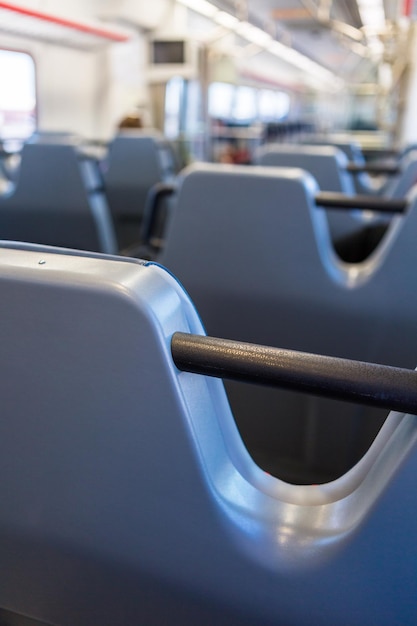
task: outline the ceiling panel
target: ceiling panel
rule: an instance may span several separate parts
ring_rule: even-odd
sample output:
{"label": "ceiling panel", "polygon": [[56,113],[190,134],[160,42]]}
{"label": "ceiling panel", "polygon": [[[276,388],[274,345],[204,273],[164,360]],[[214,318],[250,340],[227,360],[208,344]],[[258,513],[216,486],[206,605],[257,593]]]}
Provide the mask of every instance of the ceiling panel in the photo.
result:
{"label": "ceiling panel", "polygon": [[[257,25],[266,30],[277,39],[291,46],[347,80],[353,80],[359,66],[366,75],[366,67],[374,64],[363,56],[366,52],[366,42],[360,29],[362,25],[356,0],[220,0],[216,3],[238,14],[241,19],[248,18]],[[410,2],[410,10],[414,10],[417,0],[384,0],[386,16],[394,21],[403,11],[406,3]],[[317,10],[320,5],[322,9],[321,20],[317,19]],[[362,35],[362,42],[358,41]]]}

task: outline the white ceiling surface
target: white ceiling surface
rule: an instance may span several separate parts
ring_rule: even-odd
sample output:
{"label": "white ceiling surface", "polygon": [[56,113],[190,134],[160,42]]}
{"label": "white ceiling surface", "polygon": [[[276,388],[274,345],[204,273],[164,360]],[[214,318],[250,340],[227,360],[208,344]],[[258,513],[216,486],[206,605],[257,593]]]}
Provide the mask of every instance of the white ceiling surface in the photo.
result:
{"label": "white ceiling surface", "polygon": [[[362,80],[372,80],[372,72],[376,70],[376,63],[365,54],[366,38],[359,42],[352,37],[343,33],[350,30],[344,26],[352,27],[351,34],[360,36],[362,25],[356,0],[218,0],[217,4],[235,12],[242,11],[242,18],[248,18],[282,42],[293,47],[345,79],[358,78],[358,74],[362,74]],[[385,17],[394,22],[399,18],[404,4],[402,0],[384,0]],[[322,19],[318,21],[313,14],[317,15],[320,7]]]}

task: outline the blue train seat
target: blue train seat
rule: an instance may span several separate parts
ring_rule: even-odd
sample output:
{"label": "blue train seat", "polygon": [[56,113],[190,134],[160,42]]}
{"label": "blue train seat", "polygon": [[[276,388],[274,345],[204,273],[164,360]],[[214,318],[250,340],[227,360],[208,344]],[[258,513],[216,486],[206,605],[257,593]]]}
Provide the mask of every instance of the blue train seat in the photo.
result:
{"label": "blue train seat", "polygon": [[174,331],[204,334],[197,312],[178,282],[163,268],[138,261],[6,243],[0,246],[0,286],[5,307],[1,307],[1,378],[2,416],[0,428],[1,481],[0,488],[0,616],[6,624],[53,624],[57,626],[198,624],[204,626],[239,626],[285,624],[335,626],[346,624],[415,625],[417,614],[415,599],[416,560],[412,548],[417,543],[415,474],[417,470],[416,419],[411,416],[391,412],[369,451],[355,468],[335,482],[319,486],[289,485],[263,472],[248,456],[237,433],[221,381],[179,371],[172,361],[170,343]]}
{"label": "blue train seat", "polygon": [[41,135],[35,136],[22,147],[21,160],[15,182],[7,193],[0,195],[0,238],[5,239],[23,241],[69,248],[88,250],[112,254],[118,251],[111,216],[103,191],[97,163],[83,155],[78,139],[62,134]]}
{"label": "blue train seat", "polygon": [[[403,268],[415,266],[414,223],[417,212],[411,208],[407,216],[393,219],[383,243],[368,260],[358,264],[347,264],[340,261],[333,251],[324,210],[314,206],[314,196],[317,186],[313,178],[302,170],[266,167],[238,167],[206,164],[188,167],[181,178],[177,204],[168,227],[165,247],[158,259],[180,279],[198,308],[207,331],[211,335],[329,355],[413,367],[417,346],[413,339],[416,304],[413,297],[412,276]],[[380,427],[384,417],[378,410],[314,398],[306,398],[290,392],[246,386],[233,382],[226,385],[233,410],[244,440],[255,460],[268,471],[289,480],[318,482],[341,474],[360,458]],[[284,407],[289,419],[277,419],[277,410]],[[339,420],[332,419],[336,411]]]}
{"label": "blue train seat", "polygon": [[[370,176],[366,171],[357,173],[353,178],[356,193],[361,194],[367,193],[376,194],[392,198],[398,198],[402,197],[409,192],[413,185],[417,183],[417,153],[416,146],[411,144],[400,153],[397,160],[377,161],[377,165],[386,163],[394,166],[397,165],[399,171],[389,176],[379,175],[375,177]],[[355,142],[344,141],[344,142],[336,141],[331,144],[342,150],[351,162],[360,165],[366,166],[366,160],[359,144]]]}
{"label": "blue train seat", "polygon": [[[411,145],[401,153],[395,162],[392,158],[388,161],[377,161],[376,165],[386,163],[390,165],[398,167],[398,172],[388,176],[381,175],[371,176],[365,171],[356,173],[353,177],[356,194],[376,194],[382,196],[393,198],[398,198],[402,197],[409,192],[413,185],[417,183],[417,151],[415,146]],[[341,149],[352,163],[366,167],[366,161],[359,144],[354,142],[347,141],[343,142],[337,141],[331,143],[337,148]]]}
{"label": "blue train seat", "polygon": [[104,180],[106,193],[114,221],[120,249],[137,244],[140,240],[141,226],[148,193],[155,184],[161,182],[168,182],[174,179],[176,172],[176,165],[171,147],[165,139],[159,132],[150,130],[123,130],[116,135],[110,144],[104,168]]}
{"label": "blue train seat", "polygon": [[20,160],[18,153],[13,153],[6,150],[5,149],[1,141],[0,142],[0,195],[2,194],[9,193],[12,188],[12,182],[17,167]]}
{"label": "blue train seat", "polygon": [[361,164],[365,163],[365,158],[360,145],[357,141],[346,136],[330,135],[314,135],[307,138],[303,143],[315,145],[332,146],[341,150],[347,157],[349,161]]}
{"label": "blue train seat", "polygon": [[[359,142],[346,138],[334,137],[332,135],[323,137],[310,137],[306,143],[309,144],[325,146],[331,146],[343,152],[350,163],[361,166],[366,166],[366,161]],[[371,193],[376,193],[381,186],[380,177],[376,179],[371,177],[365,172],[358,172],[352,178],[354,188],[356,194]]]}
{"label": "blue train seat", "polygon": [[346,168],[348,161],[347,156],[337,146],[322,145],[278,144],[266,144],[257,150],[256,160],[259,165],[267,166],[298,167],[307,171],[316,179],[321,190],[340,192],[350,195],[355,195],[355,190],[351,176]]}
{"label": "blue train seat", "polygon": [[[316,179],[321,190],[339,192],[350,196],[357,193],[391,199],[403,198],[411,189],[417,178],[417,154],[410,153],[405,158],[399,174],[389,177],[383,185],[374,185],[366,173],[352,174],[348,170],[347,146],[313,145],[281,145],[265,146],[259,150],[257,157],[259,164],[266,165],[300,167],[311,173]],[[328,218],[332,239],[341,258],[348,261],[361,261],[378,245],[385,233],[392,216],[381,212],[365,210],[353,210],[341,213],[329,208],[326,213]],[[356,165],[360,159],[360,155],[356,155]]]}
{"label": "blue train seat", "polygon": [[[348,158],[340,149],[334,146],[287,144],[272,144],[261,147],[258,151],[256,157],[256,163],[263,166],[286,167],[297,167],[307,171],[315,178],[321,190],[338,192],[353,196],[356,192],[351,174],[347,170]],[[355,234],[374,220],[375,215],[362,211],[353,211],[341,213],[329,209],[326,213],[328,218],[332,238],[336,243],[339,239]]]}
{"label": "blue train seat", "polygon": [[[271,144],[260,149],[258,155],[259,163],[265,165],[279,165],[301,167],[313,174],[317,180],[321,189],[331,191],[338,191],[349,194],[374,194],[389,198],[399,198],[404,196],[417,181],[417,150],[411,147],[401,155],[396,163],[390,162],[389,164],[398,166],[398,171],[387,176],[383,174],[372,177],[366,171],[353,173],[346,170],[350,164],[366,167],[366,161],[358,143],[347,141],[337,141],[331,142],[317,139],[313,145],[287,144]],[[344,154],[346,159],[340,158],[340,151]],[[284,153],[289,156],[284,158]]]}
{"label": "blue train seat", "polygon": [[417,149],[409,149],[400,159],[398,163],[399,169],[399,173],[394,176],[388,178],[384,184],[378,189],[378,194],[393,198],[397,197],[398,198],[404,196],[417,182]]}

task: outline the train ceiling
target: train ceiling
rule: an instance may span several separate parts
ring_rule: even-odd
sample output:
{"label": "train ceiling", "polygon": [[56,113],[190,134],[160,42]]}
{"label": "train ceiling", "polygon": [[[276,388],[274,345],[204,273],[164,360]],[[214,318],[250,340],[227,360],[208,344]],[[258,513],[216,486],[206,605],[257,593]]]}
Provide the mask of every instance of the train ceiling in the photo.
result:
{"label": "train ceiling", "polygon": [[[245,22],[250,22],[265,31],[275,40],[311,59],[337,76],[351,82],[369,83],[376,82],[380,61],[393,65],[396,60],[404,56],[399,49],[406,39],[408,18],[416,20],[417,14],[417,0],[209,0],[212,4]],[[125,41],[129,35],[119,27],[109,27],[99,20],[101,9],[97,13],[97,21],[73,20],[59,14],[59,6],[54,3],[48,3],[56,10],[52,13],[22,7],[20,2],[0,2],[0,32],[25,35],[37,39],[85,49],[93,49],[117,41]],[[123,7],[134,7],[135,1],[119,0],[88,0],[87,4],[97,9],[110,4],[116,17]],[[155,4],[165,7],[177,0],[158,0]]]}
{"label": "train ceiling", "polygon": [[404,23],[417,16],[417,0],[215,0],[216,5],[231,12],[240,12],[242,19],[247,19],[270,33],[273,37],[316,61],[321,65],[348,80],[358,76],[358,69],[362,69],[362,80],[371,80],[381,60],[386,60],[387,50],[394,54],[399,40],[404,39]]}
{"label": "train ceiling", "polygon": [[86,50],[92,50],[109,44],[128,40],[128,34],[120,29],[104,27],[100,21],[72,19],[57,12],[41,11],[28,6],[24,6],[20,3],[5,1],[0,1],[0,33],[16,35],[69,47]]}

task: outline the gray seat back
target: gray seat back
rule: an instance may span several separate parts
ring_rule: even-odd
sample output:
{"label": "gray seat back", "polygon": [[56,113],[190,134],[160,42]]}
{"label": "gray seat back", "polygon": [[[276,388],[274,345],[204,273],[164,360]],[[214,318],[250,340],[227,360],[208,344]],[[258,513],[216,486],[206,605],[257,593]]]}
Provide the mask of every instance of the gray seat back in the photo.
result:
{"label": "gray seat back", "polygon": [[[402,198],[409,192],[411,188],[417,181],[417,150],[410,148],[402,155],[398,161],[398,165],[400,169],[398,173],[388,176],[381,175],[372,177],[364,171],[353,176],[356,193],[361,194],[375,194],[389,198]],[[350,160],[361,165],[365,164],[365,159],[361,153],[353,151]]]}
{"label": "gray seat back", "polygon": [[159,182],[172,180],[175,175],[175,164],[171,149],[161,134],[156,131],[125,130],[120,132],[110,144],[105,166],[104,178],[106,193],[115,224],[120,248],[124,248],[138,241],[140,233],[140,225],[142,221],[148,193],[152,186]]}
{"label": "gray seat back", "polygon": [[[344,153],[349,161],[358,165],[365,165],[365,158],[361,149],[360,144],[354,141],[342,140],[330,136],[310,140],[306,143],[312,143],[316,145],[331,146],[340,150]],[[361,172],[351,176],[354,188],[356,194],[371,193],[379,186],[374,184],[369,175],[365,172]]]}
{"label": "gray seat back", "polygon": [[297,167],[308,171],[316,180],[321,190],[345,193],[349,195],[354,195],[354,188],[350,174],[346,170],[348,159],[341,149],[334,146],[289,144],[272,144],[261,147],[257,153],[257,164],[266,166]]}
{"label": "gray seat back", "polygon": [[[375,269],[383,252],[381,248],[367,261],[355,267],[340,263],[333,253],[322,209],[314,208],[312,198],[316,187],[313,179],[301,171],[288,169],[205,165],[185,170],[179,192],[178,203],[167,233],[166,246],[160,259],[183,283],[196,304],[209,334],[280,347],[363,360],[413,367],[417,349],[413,329],[417,300],[410,296],[412,276],[402,268],[414,266],[415,246],[402,241],[409,236],[406,224],[380,269]],[[362,455],[382,423],[383,418],[378,410],[305,397],[289,392],[243,386],[238,383],[228,383],[227,387],[233,410],[243,437],[255,460],[269,471],[292,480],[319,480],[341,474]],[[385,251],[394,235],[389,234],[383,246]],[[407,218],[408,223],[417,219],[415,212]],[[399,223],[395,221],[390,228],[396,231]],[[394,255],[405,258],[395,263]]]}
{"label": "gray seat back", "polygon": [[20,160],[20,156],[18,152],[12,152],[6,151],[1,140],[0,142],[0,194],[8,193],[12,188],[12,181],[14,181]]}
{"label": "gray seat back", "polygon": [[337,141],[331,142],[335,147],[341,150],[347,157],[349,161],[356,163],[360,165],[365,164],[365,158],[361,149],[360,144],[354,141]]}
{"label": "gray seat back", "polygon": [[343,152],[349,160],[358,164],[363,164],[365,160],[364,156],[359,143],[353,140],[336,136],[329,135],[321,136],[314,136],[308,137],[302,144],[312,145],[329,146],[335,147]]}
{"label": "gray seat back", "polygon": [[[348,162],[347,156],[339,148],[332,146],[288,144],[272,144],[260,148],[256,157],[256,161],[259,165],[279,167],[298,167],[312,174],[322,191],[331,191],[343,193],[349,195],[354,195],[355,189],[351,175],[346,169]],[[370,219],[362,211],[341,212],[328,209],[326,212],[333,241],[335,241],[359,231]]]}
{"label": "gray seat back", "polygon": [[197,313],[177,281],[160,267],[126,259],[71,255],[36,246],[18,249],[10,244],[0,246],[0,288],[5,306],[1,308],[1,392],[0,455],[2,468],[0,486],[0,616],[5,623],[90,624],[214,624],[221,626],[358,623],[391,626],[393,615],[404,626],[416,623],[415,577],[403,575],[416,569],[414,551],[409,549],[417,541],[415,480],[417,459],[415,452],[416,420],[392,413],[363,463],[335,483],[320,487],[287,485],[261,471],[248,457],[237,435],[221,382],[177,371],[170,355],[170,339],[174,331],[203,333]]}
{"label": "gray seat back", "polygon": [[381,189],[380,193],[392,198],[401,198],[405,196],[417,182],[417,149],[409,150],[399,161],[400,173],[387,179],[386,184]]}
{"label": "gray seat back", "polygon": [[[377,194],[389,198],[403,198],[417,181],[417,151],[415,147],[409,146],[401,155],[398,164],[401,170],[396,174],[383,178],[379,177],[375,180],[365,172],[360,173],[352,176],[356,193],[360,194],[367,193]],[[342,142],[336,141],[331,144],[344,152],[350,161],[359,165],[365,165],[366,161],[359,145],[354,142]]]}
{"label": "gray seat back", "polygon": [[66,143],[66,138],[54,137],[52,141],[43,136],[24,145],[16,182],[10,193],[0,196],[0,236],[4,239],[22,241],[109,253],[115,253],[117,249],[112,221],[102,187],[97,163],[82,156],[73,142]]}

